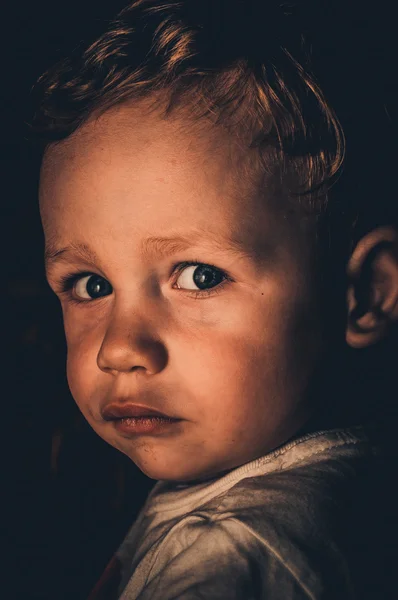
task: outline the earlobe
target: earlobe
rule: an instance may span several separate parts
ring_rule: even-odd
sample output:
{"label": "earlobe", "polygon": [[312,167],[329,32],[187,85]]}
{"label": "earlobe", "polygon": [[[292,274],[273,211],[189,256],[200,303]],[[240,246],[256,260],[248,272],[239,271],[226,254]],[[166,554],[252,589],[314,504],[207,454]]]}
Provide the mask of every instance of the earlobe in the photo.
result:
{"label": "earlobe", "polygon": [[398,320],[398,231],[393,227],[380,227],[370,232],[359,241],[347,265],[348,286],[347,291],[347,319],[346,340],[349,345],[355,348],[362,348],[375,343],[385,336],[393,322]]}

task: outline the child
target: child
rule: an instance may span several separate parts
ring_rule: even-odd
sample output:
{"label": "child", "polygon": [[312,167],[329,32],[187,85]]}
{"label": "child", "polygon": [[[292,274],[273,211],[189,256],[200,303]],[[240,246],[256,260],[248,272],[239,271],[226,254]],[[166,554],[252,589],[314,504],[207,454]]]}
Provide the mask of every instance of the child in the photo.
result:
{"label": "child", "polygon": [[100,436],[131,458],[148,476],[159,481],[112,563],[122,566],[118,591],[102,588],[103,597],[125,600],[211,599],[314,599],[363,597],[352,556],[362,548],[354,531],[355,518],[381,470],[382,439],[366,414],[357,412],[361,399],[344,377],[353,375],[349,360],[382,338],[398,316],[397,232],[392,224],[380,221],[358,234],[358,214],[334,184],[343,164],[345,141],[341,125],[310,70],[308,54],[292,15],[267,2],[202,0],[174,2],[137,0],[124,10],[101,37],[81,53],[51,70],[40,81],[41,100],[36,121],[48,140],[41,173],[40,204],[46,243],[46,267],[49,284],[61,300],[68,348],[67,371],[71,392],[86,419]]}

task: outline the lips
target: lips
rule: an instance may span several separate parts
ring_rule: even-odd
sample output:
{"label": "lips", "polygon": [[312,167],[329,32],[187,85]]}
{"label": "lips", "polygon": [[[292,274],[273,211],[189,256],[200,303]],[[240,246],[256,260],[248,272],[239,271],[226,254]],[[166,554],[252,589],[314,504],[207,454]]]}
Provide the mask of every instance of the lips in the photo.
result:
{"label": "lips", "polygon": [[114,403],[106,406],[102,412],[102,416],[105,421],[112,421],[129,418],[154,418],[174,420],[176,419],[174,418],[148,407],[129,403],[121,404],[123,403]]}

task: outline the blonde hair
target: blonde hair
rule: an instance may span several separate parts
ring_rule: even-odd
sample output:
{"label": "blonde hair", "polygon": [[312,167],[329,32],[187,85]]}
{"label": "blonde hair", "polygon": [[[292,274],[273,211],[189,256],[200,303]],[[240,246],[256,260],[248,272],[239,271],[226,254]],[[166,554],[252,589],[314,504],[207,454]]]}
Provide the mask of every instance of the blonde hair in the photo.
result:
{"label": "blonde hair", "polygon": [[101,113],[122,102],[159,96],[166,104],[165,115],[170,114],[178,105],[190,103],[192,117],[210,116],[214,122],[225,126],[232,132],[244,132],[249,147],[258,149],[265,162],[272,156],[284,167],[288,166],[298,176],[300,193],[327,201],[327,189],[338,173],[344,158],[344,136],[338,120],[310,71],[309,58],[296,15],[275,3],[258,0],[189,0],[174,2],[155,0],[135,0],[112,21],[107,31],[91,44],[53,67],[41,77],[36,87],[38,109],[32,126],[49,142],[66,138],[94,113]]}

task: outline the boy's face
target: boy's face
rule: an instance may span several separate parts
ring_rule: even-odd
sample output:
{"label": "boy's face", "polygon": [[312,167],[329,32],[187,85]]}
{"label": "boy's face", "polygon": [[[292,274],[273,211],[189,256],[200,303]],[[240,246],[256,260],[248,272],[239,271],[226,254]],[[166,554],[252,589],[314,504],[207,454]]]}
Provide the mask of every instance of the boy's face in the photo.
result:
{"label": "boy's face", "polygon": [[[47,263],[48,281],[61,300],[68,348],[67,372],[71,391],[84,416],[99,435],[131,458],[146,474],[155,479],[190,480],[212,476],[263,455],[293,435],[310,415],[305,394],[320,348],[316,300],[310,256],[313,250],[294,217],[286,218],[283,203],[269,187],[262,196],[249,191],[237,165],[238,156],[222,132],[197,135],[185,133],[176,120],[164,120],[125,106],[83,126],[77,134],[47,150],[42,169],[40,200],[47,247],[53,256]],[[136,405],[160,412],[176,420],[111,420],[114,405],[124,411]],[[63,278],[80,273],[72,290],[61,292]],[[90,252],[84,259],[81,249]]]}

